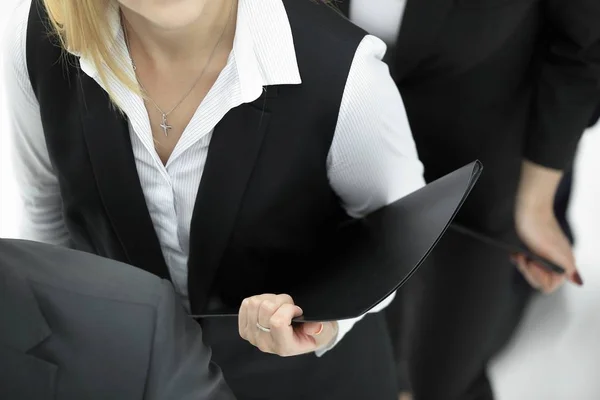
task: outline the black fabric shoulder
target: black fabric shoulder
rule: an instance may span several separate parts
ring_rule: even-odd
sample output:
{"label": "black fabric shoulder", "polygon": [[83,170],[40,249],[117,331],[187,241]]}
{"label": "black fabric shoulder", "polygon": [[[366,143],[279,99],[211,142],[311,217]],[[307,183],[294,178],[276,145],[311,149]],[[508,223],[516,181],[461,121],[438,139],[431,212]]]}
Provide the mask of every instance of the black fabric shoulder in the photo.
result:
{"label": "black fabric shoulder", "polygon": [[339,11],[334,4],[328,5],[319,0],[283,0],[285,7],[288,11],[288,17],[292,26],[302,26],[302,29],[308,29],[318,34],[324,39],[328,39],[336,41],[351,41],[360,40],[368,33],[354,24]]}
{"label": "black fabric shoulder", "polygon": [[313,100],[319,102],[325,115],[325,119],[335,127],[344,90],[357,48],[366,35],[365,31],[355,25],[332,7],[315,0],[283,0],[287,13],[292,32],[298,65],[303,84],[313,95]]}
{"label": "black fabric shoulder", "polygon": [[[32,88],[38,101],[41,88],[39,84],[43,79],[48,78],[50,70],[58,67],[63,69],[63,76],[69,82],[70,75],[76,71],[78,63],[76,58],[65,51],[61,45],[59,39],[53,31],[48,16],[48,14],[42,0],[32,0],[28,21],[26,44],[26,52],[27,68]],[[41,85],[44,87],[48,85]]]}
{"label": "black fabric shoulder", "polygon": [[283,0],[289,19],[295,44],[299,51],[307,50],[315,53],[332,52],[331,56],[321,58],[325,61],[334,57],[337,51],[355,51],[358,45],[367,34],[364,30],[355,25],[332,6],[327,5],[315,0]]}

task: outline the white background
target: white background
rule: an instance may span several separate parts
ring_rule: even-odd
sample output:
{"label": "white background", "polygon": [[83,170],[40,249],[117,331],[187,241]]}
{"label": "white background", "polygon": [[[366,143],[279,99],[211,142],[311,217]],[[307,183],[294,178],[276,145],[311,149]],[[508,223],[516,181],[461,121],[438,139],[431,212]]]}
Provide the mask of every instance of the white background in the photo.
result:
{"label": "white background", "polygon": [[[584,288],[566,287],[558,293],[548,297],[540,296],[532,304],[519,331],[508,349],[495,360],[491,369],[491,375],[499,400],[600,400],[600,253],[600,178],[596,175],[600,170],[600,125],[583,136],[577,160],[574,194],[570,214],[578,242],[576,251],[579,267],[585,283]],[[0,104],[0,237],[17,237],[20,206],[16,187],[12,178],[7,121],[4,102],[11,100],[3,98]],[[3,10],[11,9],[16,0],[3,0]],[[0,28],[4,31],[5,21],[10,13],[1,13],[0,18]]]}

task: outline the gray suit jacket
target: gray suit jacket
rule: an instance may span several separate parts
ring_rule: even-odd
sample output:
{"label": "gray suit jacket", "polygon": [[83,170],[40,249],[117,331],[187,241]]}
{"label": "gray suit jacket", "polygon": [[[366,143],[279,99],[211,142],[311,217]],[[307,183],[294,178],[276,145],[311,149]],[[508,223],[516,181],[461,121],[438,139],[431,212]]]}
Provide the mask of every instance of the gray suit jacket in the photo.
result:
{"label": "gray suit jacket", "polygon": [[234,399],[218,367],[211,362],[211,351],[203,344],[201,327],[186,315],[169,283],[139,269],[89,254],[32,242],[0,239],[0,399],[5,400],[83,400],[134,400],[138,399],[177,400],[229,400]]}

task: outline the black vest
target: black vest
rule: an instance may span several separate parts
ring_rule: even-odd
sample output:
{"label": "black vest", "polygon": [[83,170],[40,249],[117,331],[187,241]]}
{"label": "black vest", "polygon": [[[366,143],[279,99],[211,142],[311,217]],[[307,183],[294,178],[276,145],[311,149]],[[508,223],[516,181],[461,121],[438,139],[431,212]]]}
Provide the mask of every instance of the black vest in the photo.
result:
{"label": "black vest", "polygon": [[[191,223],[188,285],[192,311],[199,312],[205,308],[209,296],[215,291],[227,302],[238,303],[244,297],[263,292],[265,287],[291,273],[316,267],[307,261],[328,239],[335,229],[348,218],[328,182],[326,162],[333,136],[346,79],[357,47],[366,33],[338,16],[327,7],[307,0],[284,0],[294,38],[302,84],[269,87],[259,99],[231,110],[215,127]],[[131,146],[127,119],[112,106],[106,93],[94,80],[80,71],[77,58],[63,52],[48,33],[45,8],[36,0],[30,12],[27,40],[27,64],[32,85],[40,106],[42,122],[50,158],[59,178],[65,219],[75,248],[132,264],[165,278],[170,277],[147,208],[137,173]]]}

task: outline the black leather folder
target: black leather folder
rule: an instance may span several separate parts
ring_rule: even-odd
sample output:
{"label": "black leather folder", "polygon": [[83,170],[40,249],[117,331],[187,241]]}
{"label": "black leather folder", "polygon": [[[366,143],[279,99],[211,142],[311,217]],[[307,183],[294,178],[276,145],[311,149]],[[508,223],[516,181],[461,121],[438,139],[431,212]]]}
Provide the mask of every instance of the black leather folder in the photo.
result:
{"label": "black leather folder", "polygon": [[483,244],[505,251],[508,255],[516,253],[522,253],[528,259],[535,262],[540,266],[550,272],[558,274],[562,274],[566,273],[565,269],[545,258],[540,256],[528,249],[526,245],[520,241],[514,242],[507,240],[501,240],[466,227],[458,224],[451,224],[450,229],[465,236],[467,236],[479,241]]}
{"label": "black leather folder", "polygon": [[[331,242],[324,245],[322,251],[314,256],[314,262],[323,266],[316,275],[307,277],[284,288],[271,287],[270,293],[288,293],[305,313],[295,321],[323,321],[347,319],[359,316],[369,311],[405,283],[423,262],[433,249],[449,226],[481,174],[482,166],[479,161],[475,161],[374,212],[363,218],[354,220],[340,229]],[[197,317],[237,316],[238,310],[223,310],[215,309]]]}

